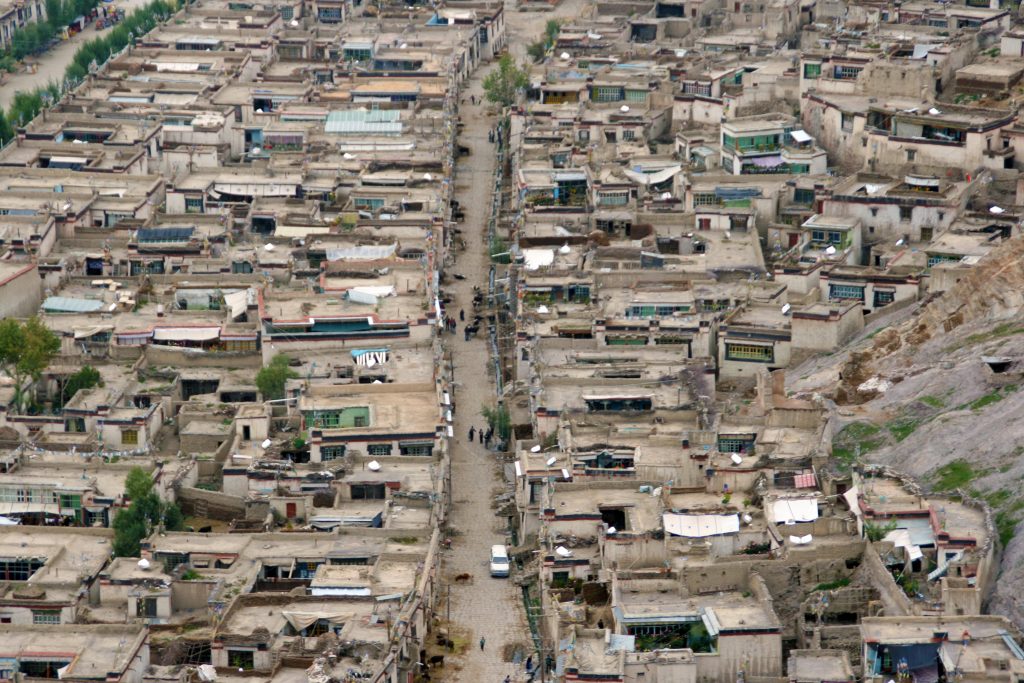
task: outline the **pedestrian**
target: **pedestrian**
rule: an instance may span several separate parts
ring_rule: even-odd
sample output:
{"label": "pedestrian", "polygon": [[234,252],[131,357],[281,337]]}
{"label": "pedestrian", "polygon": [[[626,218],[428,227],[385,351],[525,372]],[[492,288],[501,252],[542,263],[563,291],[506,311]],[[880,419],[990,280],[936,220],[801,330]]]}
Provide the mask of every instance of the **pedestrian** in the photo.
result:
{"label": "pedestrian", "polygon": [[511,683],[511,679],[510,675],[506,675],[506,676],[503,683]]}
{"label": "pedestrian", "polygon": [[484,636],[481,636],[479,642],[480,650],[483,651],[485,647],[485,644],[486,640]]}
{"label": "pedestrian", "polygon": [[531,655],[527,657],[527,658],[525,666],[527,672],[530,672],[532,668],[532,655]]}
{"label": "pedestrian", "polygon": [[471,426],[469,429],[468,434],[468,438],[471,443],[474,439],[474,437],[476,432],[475,427]]}
{"label": "pedestrian", "polygon": [[482,444],[484,443],[484,433],[482,429],[478,432],[479,439],[479,443]]}
{"label": "pedestrian", "polygon": [[465,316],[464,309],[460,309],[459,314],[460,321],[464,321],[465,320]]}

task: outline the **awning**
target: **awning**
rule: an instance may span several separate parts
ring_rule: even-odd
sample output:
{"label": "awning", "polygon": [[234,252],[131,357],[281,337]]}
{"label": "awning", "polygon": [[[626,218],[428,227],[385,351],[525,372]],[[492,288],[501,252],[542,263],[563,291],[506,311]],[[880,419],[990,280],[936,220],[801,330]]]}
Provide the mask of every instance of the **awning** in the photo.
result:
{"label": "awning", "polygon": [[805,499],[788,499],[776,500],[773,504],[773,514],[776,523],[810,522],[819,518],[817,498],[807,498]]}
{"label": "awning", "polygon": [[623,171],[626,176],[635,182],[642,185],[659,184],[673,177],[682,171],[682,166],[677,165],[652,173],[645,173],[641,171],[627,169]]}
{"label": "awning", "polygon": [[800,143],[810,142],[814,138],[802,130],[795,130],[790,132],[791,137],[797,142]]}
{"label": "awning", "polygon": [[48,312],[69,313],[86,313],[95,312],[103,308],[104,302],[99,300],[54,296],[46,298],[42,305],[43,309]]}
{"label": "awning", "polygon": [[159,328],[154,331],[153,336],[153,340],[174,341],[206,341],[220,338],[221,327],[196,327],[194,328]]}
{"label": "awning", "polygon": [[83,339],[91,337],[102,332],[108,332],[114,329],[112,325],[98,325],[81,328],[74,328],[74,339]]}
{"label": "awning", "polygon": [[813,472],[799,474],[794,477],[794,487],[799,489],[802,488],[816,488],[817,484],[815,476]]}
{"label": "awning", "polygon": [[719,515],[689,515],[670,513],[663,513],[663,520],[664,531],[673,535],[691,538],[697,538],[735,533],[739,532],[739,514]]}
{"label": "awning", "polygon": [[311,612],[282,611],[281,614],[292,627],[297,631],[302,631],[322,619],[334,623],[341,623],[346,619],[348,615],[341,613]]}
{"label": "awning", "polygon": [[748,163],[761,168],[773,168],[781,165],[783,162],[781,155],[776,156],[760,157],[754,157],[749,159],[745,159],[743,163]]}
{"label": "awning", "polygon": [[247,306],[247,300],[248,294],[246,290],[229,293],[224,296],[226,306],[230,311],[232,318],[236,318],[245,313]]}

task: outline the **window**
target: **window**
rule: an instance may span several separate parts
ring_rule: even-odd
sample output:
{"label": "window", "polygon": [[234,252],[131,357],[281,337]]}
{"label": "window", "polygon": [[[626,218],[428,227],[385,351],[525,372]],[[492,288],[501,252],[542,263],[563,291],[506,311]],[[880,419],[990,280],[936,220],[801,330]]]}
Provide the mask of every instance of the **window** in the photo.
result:
{"label": "window", "polygon": [[367,450],[368,454],[372,456],[386,456],[391,455],[392,449],[392,444],[369,444]]}
{"label": "window", "polygon": [[598,204],[604,206],[622,206],[627,204],[629,199],[629,194],[628,190],[623,192],[602,192],[598,194]]}
{"label": "window", "polygon": [[246,670],[250,670],[254,668],[254,652],[247,650],[238,650],[231,649],[227,650],[228,658],[229,667]]}
{"label": "window", "polygon": [[157,599],[154,597],[146,597],[137,599],[136,604],[136,616],[143,618],[153,618],[157,616]]}
{"label": "window", "polygon": [[891,290],[880,290],[876,289],[874,292],[874,307],[878,308],[889,304],[893,302],[895,298],[895,292]]}
{"label": "window", "polygon": [[718,438],[718,451],[724,453],[752,453],[754,449],[754,438],[747,436],[720,436]]}
{"label": "window", "polygon": [[815,79],[819,77],[821,73],[821,63],[804,63],[803,77],[807,79]]}
{"label": "window", "polygon": [[855,300],[864,301],[864,287],[862,286],[839,284],[830,284],[830,289],[829,296],[830,300]]}
{"label": "window", "polygon": [[9,581],[26,581],[39,569],[45,565],[45,558],[10,558],[8,559],[0,559],[0,580]]}
{"label": "window", "polygon": [[853,79],[857,78],[862,70],[862,67],[847,65],[837,65],[834,70],[834,77],[837,79]]}
{"label": "window", "polygon": [[399,446],[401,455],[417,456],[431,456],[433,449],[433,442],[416,442],[400,443]]}
{"label": "window", "polygon": [[32,610],[33,625],[59,625],[61,622],[61,614],[60,610]]}
{"label": "window", "polygon": [[386,488],[385,484],[351,484],[350,487],[351,500],[381,500],[385,499],[386,493]]}
{"label": "window", "polygon": [[927,264],[929,268],[935,265],[943,263],[955,263],[961,260],[961,256],[942,254],[930,254],[928,258]]}
{"label": "window", "polygon": [[915,159],[916,155],[916,150],[911,149],[907,149],[909,150],[906,150],[907,157],[907,161],[912,163]]}
{"label": "window", "polygon": [[707,231],[711,229],[711,217],[703,217],[698,219],[698,230],[703,231]]}
{"label": "window", "polygon": [[695,192],[693,196],[693,202],[694,206],[717,205],[720,203],[717,195],[713,192]]}
{"label": "window", "polygon": [[336,23],[341,21],[342,17],[342,12],[340,7],[321,7],[319,10],[319,20],[328,23]]}
{"label": "window", "polygon": [[122,445],[138,445],[139,441],[139,431],[136,429],[121,429],[121,441]]}
{"label": "window", "polygon": [[203,197],[185,197],[185,213],[203,213]]}
{"label": "window", "polygon": [[933,237],[934,228],[930,227],[921,227],[921,241],[931,241]]}
{"label": "window", "polygon": [[793,199],[794,203],[808,205],[813,204],[815,197],[815,193],[813,189],[798,188],[794,190],[794,197]]}
{"label": "window", "polygon": [[623,88],[616,86],[595,86],[592,91],[592,99],[596,102],[611,102],[623,100]]}
{"label": "window", "polygon": [[900,220],[903,221],[909,221],[912,219],[913,207],[911,206],[899,206]]}
{"label": "window", "polygon": [[762,362],[774,362],[774,357],[773,347],[770,345],[759,345],[736,343],[726,343],[726,360]]}
{"label": "window", "polygon": [[328,461],[343,458],[345,454],[346,448],[343,444],[339,446],[321,446],[320,451],[321,461]]}
{"label": "window", "polygon": [[624,129],[622,138],[627,141],[635,139],[635,131],[631,129]]}
{"label": "window", "polygon": [[852,132],[853,128],[854,116],[853,114],[844,113],[841,114],[841,125],[842,131],[847,132]]}

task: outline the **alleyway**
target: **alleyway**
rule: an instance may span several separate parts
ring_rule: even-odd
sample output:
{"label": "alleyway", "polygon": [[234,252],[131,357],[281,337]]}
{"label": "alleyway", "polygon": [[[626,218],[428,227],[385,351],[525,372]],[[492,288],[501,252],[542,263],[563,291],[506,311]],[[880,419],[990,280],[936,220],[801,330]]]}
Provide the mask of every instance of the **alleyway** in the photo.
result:
{"label": "alleyway", "polygon": [[[506,542],[504,520],[497,518],[492,507],[496,491],[502,490],[501,471],[494,456],[477,441],[469,444],[467,434],[470,427],[487,427],[480,407],[494,404],[495,392],[492,367],[488,363],[488,346],[485,325],[476,339],[464,342],[461,323],[456,334],[447,336],[447,344],[454,361],[455,401],[457,408],[454,423],[455,441],[452,459],[452,550],[446,554],[444,575],[449,578],[467,573],[473,576],[468,583],[450,583],[450,605],[452,625],[469,631],[470,644],[464,657],[447,667],[447,680],[463,683],[501,683],[508,674],[514,681],[525,680],[522,664],[505,660],[515,646],[524,648],[522,656],[530,654],[531,640],[525,616],[520,588],[508,579],[490,578],[488,568],[490,546]],[[472,152],[458,161],[455,197],[465,212],[465,219],[459,226],[467,248],[456,254],[455,267],[448,269],[465,277],[445,287],[457,297],[450,311],[456,314],[461,307],[470,315],[474,285],[486,292],[489,261],[487,254],[486,230],[496,152],[494,145],[488,142],[488,133],[497,121],[482,105],[470,105],[469,96],[483,99],[482,81],[494,65],[485,65],[477,71],[462,94],[461,119],[465,126],[458,142]],[[525,46],[540,35],[547,20],[573,18],[583,0],[567,0],[554,12],[519,12],[508,8],[506,18],[510,49],[519,62],[525,58]],[[481,635],[486,639],[485,650],[478,648]],[[439,612],[443,614],[447,605],[439,605]]]}

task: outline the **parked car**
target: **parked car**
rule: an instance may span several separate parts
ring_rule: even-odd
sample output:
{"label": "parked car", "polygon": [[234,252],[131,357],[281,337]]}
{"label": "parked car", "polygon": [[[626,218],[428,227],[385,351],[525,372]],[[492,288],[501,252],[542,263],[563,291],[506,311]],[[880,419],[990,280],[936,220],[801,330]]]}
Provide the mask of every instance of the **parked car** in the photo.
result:
{"label": "parked car", "polygon": [[504,545],[493,545],[491,549],[490,566],[490,574],[494,577],[508,577],[510,573],[510,563],[507,551]]}

